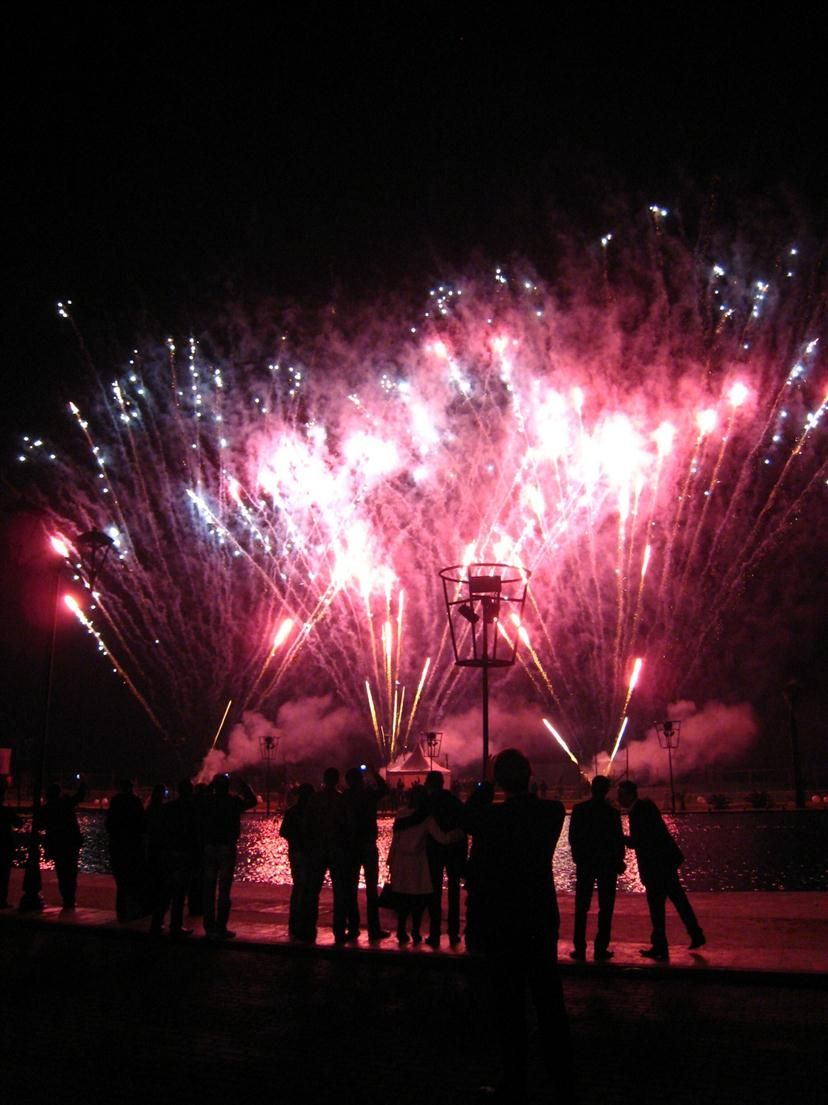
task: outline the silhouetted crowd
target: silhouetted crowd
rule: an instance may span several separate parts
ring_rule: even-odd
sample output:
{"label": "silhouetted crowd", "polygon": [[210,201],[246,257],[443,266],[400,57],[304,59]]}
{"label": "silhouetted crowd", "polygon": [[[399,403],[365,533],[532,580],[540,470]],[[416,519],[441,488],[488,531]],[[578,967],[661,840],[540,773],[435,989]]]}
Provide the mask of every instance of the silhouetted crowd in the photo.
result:
{"label": "silhouetted crowd", "polygon": [[188,780],[180,781],[175,799],[165,802],[163,787],[155,787],[146,809],[128,781],[123,781],[110,802],[106,817],[111,869],[116,885],[116,912],[119,920],[127,921],[150,914],[152,935],[160,935],[169,913],[169,933],[173,938],[192,934],[183,924],[185,902],[192,917],[202,916],[205,934],[211,939],[226,940],[236,936],[227,926],[231,908],[231,888],[235,871],[242,813],[258,804],[256,795],[244,781],[239,781],[237,793],[232,792],[228,775],[217,775],[210,786],[195,786]]}
{"label": "silhouetted crowd", "polygon": [[[527,1063],[526,995],[535,1007],[550,1078],[565,1101],[572,1089],[569,1029],[557,965],[560,918],[551,863],[566,816],[563,804],[530,791],[530,762],[517,749],[506,749],[494,761],[494,778],[505,799],[495,803],[493,785],[480,782],[465,803],[444,788],[443,773],[430,770],[423,784],[392,796],[385,779],[366,765],[348,770],[342,788],[337,768],[326,769],[320,790],[306,783],[298,787],[279,829],[287,843],[292,880],[288,931],[294,941],[313,943],[317,937],[320,895],[327,874],[332,888],[334,941],[340,946],[357,940],[364,927],[357,896],[361,875],[365,886],[364,928],[371,942],[390,937],[379,920],[382,905],[397,912],[396,939],[401,946],[423,942],[422,922],[428,920],[427,944],[439,948],[443,924],[442,893],[447,888],[446,932],[451,946],[460,944],[460,884],[466,889],[465,942],[485,962],[501,1049],[503,1081],[494,1093],[501,1100],[524,1101]],[[166,923],[173,939],[189,935],[183,913],[202,918],[206,937],[222,942],[236,935],[228,927],[242,813],[258,804],[255,793],[241,779],[233,791],[228,775],[218,775],[208,787],[182,780],[172,801],[159,785],[145,807],[128,780],[120,784],[107,809],[106,824],[119,921],[151,916],[151,934],[160,935]],[[653,801],[640,797],[631,780],[619,783],[619,802],[629,813],[629,834],[624,837],[620,813],[608,800],[611,781],[598,775],[591,782],[591,798],[573,806],[568,839],[577,871],[572,959],[585,960],[587,919],[593,892],[597,885],[599,909],[592,956],[598,961],[612,959],[610,944],[617,878],[625,870],[625,849],[634,849],[652,923],[650,945],[640,955],[657,961],[669,958],[664,909],[672,901],[696,950],[706,939],[678,875],[683,856]],[[35,830],[43,833],[46,856],[54,861],[64,908],[74,909],[81,838],[75,809],[85,794],[82,783],[72,795],[52,785],[34,814]],[[17,815],[6,807],[0,791],[0,906],[5,907]],[[389,798],[396,808],[388,860],[389,878],[379,891],[378,806]]]}
{"label": "silhouetted crowd", "polygon": [[[287,840],[293,883],[290,905],[289,932],[295,940],[310,942],[316,940],[320,891],[328,874],[333,894],[333,933],[337,945],[355,941],[362,930],[358,901],[359,874],[364,873],[366,905],[365,927],[370,941],[391,935],[381,925],[379,911],[378,805],[390,796],[389,786],[379,774],[366,766],[349,769],[342,790],[338,769],[327,768],[319,793],[307,784],[298,788],[296,803],[286,813],[279,832]],[[460,942],[460,881],[464,872],[467,847],[463,804],[443,787],[443,773],[434,770],[427,775],[425,784],[405,791],[394,822],[393,842],[388,857],[391,881],[383,888],[382,905],[392,904],[398,915],[397,936],[399,943],[421,942],[420,922],[425,909],[429,917],[428,943],[439,946],[443,873],[449,877],[449,939],[453,945]],[[407,919],[411,918],[411,935],[407,934]]]}

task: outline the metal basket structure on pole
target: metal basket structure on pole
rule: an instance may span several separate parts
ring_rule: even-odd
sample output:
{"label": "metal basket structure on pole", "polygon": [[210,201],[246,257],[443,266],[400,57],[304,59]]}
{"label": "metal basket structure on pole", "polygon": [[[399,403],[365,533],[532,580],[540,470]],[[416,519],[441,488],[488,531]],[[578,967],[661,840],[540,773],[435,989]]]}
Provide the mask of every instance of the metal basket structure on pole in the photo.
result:
{"label": "metal basket structure on pole", "polygon": [[480,668],[482,673],[482,729],[483,743],[482,778],[486,778],[489,756],[489,696],[488,675],[490,668],[510,668],[515,662],[530,572],[521,566],[489,562],[444,567],[440,573],[455,662],[460,667]]}

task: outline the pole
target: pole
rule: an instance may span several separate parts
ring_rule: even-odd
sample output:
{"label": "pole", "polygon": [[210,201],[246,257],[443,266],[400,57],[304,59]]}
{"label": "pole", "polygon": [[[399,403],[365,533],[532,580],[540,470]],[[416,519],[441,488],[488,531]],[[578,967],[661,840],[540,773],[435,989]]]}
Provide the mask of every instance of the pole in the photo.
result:
{"label": "pole", "polygon": [[482,668],[482,706],[483,710],[482,725],[483,747],[483,758],[481,779],[485,780],[487,776],[487,768],[489,756],[489,712],[488,665],[484,664]]}
{"label": "pole", "polygon": [[794,781],[795,803],[797,809],[804,809],[806,804],[804,786],[802,777],[799,751],[798,728],[795,705],[793,701],[790,701],[790,731]]}
{"label": "pole", "polygon": [[672,760],[672,743],[668,737],[667,748],[668,752],[669,776],[670,780],[671,804],[671,810],[672,814],[675,814],[675,799],[674,782]]}
{"label": "pole", "polygon": [[806,804],[804,787],[801,769],[796,708],[799,700],[801,688],[799,683],[795,679],[791,679],[787,684],[784,691],[785,697],[788,703],[790,712],[790,739],[792,759],[795,803],[797,809],[804,809]]}
{"label": "pole", "polygon": [[18,908],[20,912],[38,912],[43,910],[44,904],[41,894],[42,888],[42,879],[40,867],[40,856],[39,821],[48,746],[50,714],[57,631],[57,617],[62,561],[57,561],[55,566],[52,602],[52,622],[47,670],[46,689],[40,747],[35,758],[35,767],[32,791],[32,817],[23,887],[23,894]]}
{"label": "pole", "polygon": [[489,755],[489,699],[488,676],[488,633],[485,603],[482,610],[483,617],[482,652],[483,665],[482,670],[482,692],[483,696],[482,707],[483,711],[482,722],[483,750],[483,758],[481,780],[486,781]]}

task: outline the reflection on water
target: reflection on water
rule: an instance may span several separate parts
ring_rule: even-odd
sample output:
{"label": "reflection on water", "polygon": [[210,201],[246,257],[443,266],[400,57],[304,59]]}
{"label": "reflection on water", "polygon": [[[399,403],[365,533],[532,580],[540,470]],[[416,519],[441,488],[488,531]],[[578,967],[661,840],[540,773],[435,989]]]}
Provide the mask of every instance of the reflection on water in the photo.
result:
{"label": "reflection on water", "polygon": [[[681,873],[688,890],[828,890],[828,812],[755,812],[689,815],[666,818],[687,859]],[[269,818],[256,814],[243,818],[236,877],[244,882],[291,883],[286,842],[277,834],[281,817]],[[109,863],[103,813],[83,812],[78,815],[84,838],[81,860],[82,872],[108,873]],[[575,872],[567,842],[568,818],[553,860],[556,885],[562,892],[574,892]],[[627,870],[619,880],[619,890],[642,892],[633,853],[627,851]],[[391,818],[380,819],[379,847],[381,860],[380,883],[386,875],[385,860],[391,840]],[[25,860],[22,846],[17,858],[21,866]]]}

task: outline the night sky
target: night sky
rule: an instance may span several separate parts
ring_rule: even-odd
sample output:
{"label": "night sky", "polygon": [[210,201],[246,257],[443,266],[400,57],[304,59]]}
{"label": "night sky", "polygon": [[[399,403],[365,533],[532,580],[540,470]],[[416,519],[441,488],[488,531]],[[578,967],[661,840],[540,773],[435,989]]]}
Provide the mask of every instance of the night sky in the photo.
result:
{"label": "night sky", "polygon": [[[523,255],[543,274],[563,220],[587,236],[603,233],[607,211],[656,203],[680,207],[689,227],[711,203],[726,216],[804,221],[818,239],[825,231],[828,162],[824,133],[824,68],[816,28],[799,19],[796,28],[761,23],[757,9],[682,8],[683,17],[579,7],[580,17],[539,18],[540,8],[494,10],[360,5],[332,14],[324,7],[248,18],[186,6],[160,14],[149,8],[13,16],[7,31],[4,101],[6,295],[3,302],[3,471],[13,463],[16,436],[59,423],[67,398],[92,374],[69,328],[56,317],[55,301],[70,298],[92,363],[117,363],[139,336],[200,331],[227,301],[253,304],[263,296],[314,304],[363,300],[389,288],[416,288],[445,270]],[[130,700],[101,676],[92,695],[81,693],[71,670],[56,689],[68,734],[64,759],[131,771],[143,770],[143,721]],[[18,733],[36,728],[44,630],[24,626],[28,574],[6,557],[4,624],[6,728]],[[800,667],[813,683],[825,683],[825,632],[813,635]],[[825,610],[825,586],[815,583],[815,611]]]}

